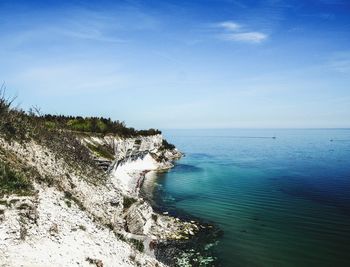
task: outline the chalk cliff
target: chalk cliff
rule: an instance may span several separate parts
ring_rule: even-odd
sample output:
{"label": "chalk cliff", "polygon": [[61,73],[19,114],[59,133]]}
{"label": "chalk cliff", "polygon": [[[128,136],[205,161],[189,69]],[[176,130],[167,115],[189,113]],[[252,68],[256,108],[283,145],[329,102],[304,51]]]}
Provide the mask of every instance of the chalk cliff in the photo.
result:
{"label": "chalk cliff", "polygon": [[[93,265],[98,266],[164,266],[154,258],[154,247],[163,240],[187,239],[197,231],[198,226],[193,223],[186,222],[167,216],[155,213],[150,205],[139,197],[138,192],[147,171],[171,168],[173,160],[180,157],[181,153],[167,143],[160,134],[147,136],[122,137],[114,135],[85,135],[78,134],[74,137],[78,142],[57,144],[57,151],[51,144],[28,138],[24,141],[8,140],[0,134],[0,161],[24,173],[33,187],[25,193],[9,193],[3,192],[0,197],[0,266],[89,266]],[[79,159],[80,155],[71,161],[58,152],[60,147],[73,152],[82,150],[79,144],[87,148],[93,161]],[[61,142],[54,138],[50,142]]]}

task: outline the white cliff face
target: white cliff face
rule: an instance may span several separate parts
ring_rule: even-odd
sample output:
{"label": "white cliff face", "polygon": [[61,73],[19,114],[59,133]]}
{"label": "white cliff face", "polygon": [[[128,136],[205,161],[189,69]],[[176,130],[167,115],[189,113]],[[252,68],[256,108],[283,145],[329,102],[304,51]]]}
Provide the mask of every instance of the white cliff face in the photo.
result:
{"label": "white cliff face", "polygon": [[[15,142],[9,143],[0,138],[0,147],[12,158],[17,158],[26,167],[34,168],[43,181],[33,179],[35,193],[31,196],[21,196],[11,195],[0,197],[0,266],[92,266],[90,261],[97,266],[139,266],[154,267],[163,265],[154,258],[154,252],[150,244],[161,240],[172,239],[187,239],[197,230],[197,225],[182,222],[175,218],[154,213],[152,207],[138,196],[138,189],[147,171],[169,168],[173,165],[170,161],[182,155],[175,149],[167,150],[162,146],[163,140],[161,135],[134,138],[102,137],[84,137],[83,142],[109,147],[115,154],[108,177],[104,177],[89,175],[80,169],[73,167],[47,148],[32,141],[22,144]],[[144,244],[145,253],[141,253],[129,240],[136,239]],[[125,196],[132,196],[136,202],[127,208],[125,202]]]}
{"label": "white cliff face", "polygon": [[135,155],[139,153],[145,152],[152,153],[157,153],[160,148],[162,145],[163,138],[161,134],[157,135],[151,136],[132,138],[115,138],[114,140],[114,144],[116,159],[119,160],[124,159],[130,156]]}
{"label": "white cliff face", "polygon": [[[113,162],[109,172],[111,181],[115,187],[119,188],[124,195],[138,198],[139,191],[147,172],[168,169],[173,167],[172,161],[181,157],[183,155],[176,149],[168,149],[163,146],[163,136],[159,135],[131,138],[123,138],[108,136],[101,138],[94,137],[83,140],[92,144],[106,145],[113,148],[115,154]],[[159,218],[157,225],[152,217],[154,214],[152,207],[145,201],[140,204],[131,206],[124,216],[125,222],[129,232],[135,235],[148,236],[150,235],[157,236],[161,239],[168,237],[173,238],[175,233],[182,227],[180,222],[175,221],[171,218],[164,216]],[[170,225],[177,225],[172,228]],[[146,243],[145,247],[149,246]]]}
{"label": "white cliff face", "polygon": [[64,200],[64,194],[53,188],[43,188],[36,186],[38,190],[38,196],[31,198],[14,198],[8,199],[8,203],[14,200],[18,200],[10,207],[6,208],[0,228],[0,266],[93,266],[89,263],[89,259],[99,262],[105,266],[123,266],[127,267],[136,266],[135,261],[150,266],[157,266],[154,260],[133,250],[131,246],[117,239],[111,230],[98,227],[88,215],[73,203],[69,208]]}
{"label": "white cliff face", "polygon": [[[11,157],[17,156],[28,166],[35,168],[42,177],[51,177],[54,185],[48,186],[44,183],[34,182],[35,191],[34,195],[28,196],[6,195],[0,197],[0,266],[92,266],[90,260],[97,266],[143,266],[154,267],[163,265],[149,255],[140,252],[122,239],[118,238],[117,233],[127,236],[129,234],[124,231],[125,220],[123,216],[123,198],[120,190],[108,179],[95,184],[73,170],[62,160],[56,160],[55,155],[49,150],[33,142],[22,145],[16,142],[8,143],[0,138],[0,146],[7,151]],[[146,236],[140,236],[140,240],[145,240]],[[130,227],[134,227],[132,223],[128,223]]]}
{"label": "white cliff face", "polygon": [[114,167],[111,173],[112,177],[112,182],[115,184],[119,184],[123,191],[129,193],[134,193],[137,195],[144,178],[146,172],[172,168],[173,166],[172,161],[177,153],[179,157],[179,153],[175,150],[175,151],[166,150],[162,147],[163,139],[162,135],[154,135],[156,136],[118,140],[115,144],[116,162],[114,163]]}
{"label": "white cliff face", "polygon": [[103,138],[91,137],[93,138],[85,138],[84,141],[91,144],[106,145],[113,148],[115,157],[110,174],[111,174],[113,184],[122,189],[124,193],[133,194],[137,195],[140,186],[146,172],[164,169],[168,169],[173,167],[172,160],[181,157],[181,153],[175,149],[171,150],[164,149],[163,145],[163,136],[159,134],[158,135],[148,136],[142,136],[130,138],[123,138],[111,136],[106,136]]}
{"label": "white cliff face", "polygon": [[122,192],[128,193],[137,194],[140,186],[142,182],[144,175],[144,171],[157,170],[159,167],[159,163],[148,153],[133,158],[129,157],[116,163],[115,164],[111,174],[113,184],[117,185],[124,191]]}

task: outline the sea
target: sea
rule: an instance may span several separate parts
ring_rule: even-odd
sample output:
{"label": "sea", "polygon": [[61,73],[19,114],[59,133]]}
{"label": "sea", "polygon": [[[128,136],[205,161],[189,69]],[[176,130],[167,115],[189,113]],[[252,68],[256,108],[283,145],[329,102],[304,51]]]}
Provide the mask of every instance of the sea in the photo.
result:
{"label": "sea", "polygon": [[223,232],[212,247],[216,263],[208,263],[208,267],[214,265],[227,267],[256,266],[350,266],[350,129],[203,129],[199,130],[163,130],[164,137],[186,155],[175,163],[175,167],[167,172],[158,174],[153,183],[147,189],[155,205],[165,211],[194,217],[217,226]]}

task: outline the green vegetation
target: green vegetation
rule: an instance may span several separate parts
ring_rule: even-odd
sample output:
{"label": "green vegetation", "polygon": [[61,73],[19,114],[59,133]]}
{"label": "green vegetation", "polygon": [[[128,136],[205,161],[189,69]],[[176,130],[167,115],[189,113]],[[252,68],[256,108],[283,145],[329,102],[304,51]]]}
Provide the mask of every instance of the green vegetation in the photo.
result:
{"label": "green vegetation", "polygon": [[126,238],[123,234],[119,233],[116,233],[116,237],[120,240],[124,242],[126,242],[132,245],[133,247],[141,252],[144,252],[144,245],[142,241],[132,238]]}
{"label": "green vegetation", "polygon": [[34,140],[39,144],[54,152],[57,160],[61,158],[77,173],[85,174],[84,177],[90,182],[95,184],[104,182],[105,174],[97,168],[98,166],[91,155],[91,151],[98,156],[103,157],[110,160],[114,159],[114,152],[111,148],[100,145],[88,145],[88,147],[81,143],[79,136],[89,135],[102,135],[111,134],[125,137],[132,136],[144,136],[160,134],[160,130],[152,129],[139,131],[132,128],[126,127],[125,122],[113,121],[109,118],[87,117],[76,117],[70,116],[42,114],[38,108],[33,108],[26,112],[20,109],[11,107],[14,99],[6,98],[3,85],[0,89],[0,137],[9,142],[15,141],[24,144],[30,140]]}
{"label": "green vegetation", "polygon": [[136,202],[138,201],[134,198],[126,196],[125,197],[124,195],[123,200],[124,209],[128,209],[130,206]]}
{"label": "green vegetation", "polygon": [[152,218],[156,223],[158,219],[158,215],[156,214],[152,214]]}
{"label": "green vegetation", "polygon": [[74,131],[88,133],[113,134],[121,136],[148,136],[162,133],[158,129],[140,130],[136,130],[131,127],[127,127],[124,122],[114,121],[109,118],[97,117],[66,116],[60,115],[53,115],[47,114],[40,116],[40,119],[44,121],[49,128],[58,127],[69,130]]}
{"label": "green vegetation", "polygon": [[175,145],[172,144],[167,142],[164,138],[162,142],[162,147],[165,149],[169,149],[170,150],[175,149]]}
{"label": "green vegetation", "polygon": [[114,231],[114,225],[113,224],[109,222],[110,223],[107,223],[104,225],[112,231]]}
{"label": "green vegetation", "polygon": [[[32,110],[27,113],[19,109],[11,107],[13,100],[6,98],[4,94],[4,89],[0,88],[0,136],[10,142],[13,140],[24,143],[32,139],[54,152],[58,156],[65,159],[66,162],[75,168],[80,167],[81,170],[85,170],[87,166],[94,166],[94,162],[88,149],[83,145],[81,143],[74,134],[61,128],[49,121],[45,121],[44,117],[38,115],[39,113]],[[91,178],[97,175],[90,175]]]}
{"label": "green vegetation", "polygon": [[29,180],[22,174],[11,169],[8,165],[1,161],[0,162],[0,195],[6,194],[10,194],[14,193],[16,194],[25,195],[32,192],[33,188],[33,187]]}
{"label": "green vegetation", "polygon": [[70,208],[71,206],[71,202],[69,200],[65,200],[66,205]]}
{"label": "green vegetation", "polygon": [[141,145],[142,141],[140,139],[136,139],[138,140],[135,140],[135,144],[137,145]]}
{"label": "green vegetation", "polygon": [[122,241],[127,242],[127,240],[123,234],[117,233],[116,232],[116,236]]}
{"label": "green vegetation", "polygon": [[8,200],[0,200],[0,205],[9,206],[11,205],[6,201]]}
{"label": "green vegetation", "polygon": [[[15,141],[22,144],[25,149],[28,142],[32,140],[38,144],[48,149],[47,156],[52,153],[56,161],[63,159],[70,169],[70,171],[80,175],[90,182],[94,184],[104,183],[106,175],[98,166],[91,154],[91,151],[98,156],[111,160],[115,159],[113,148],[98,144],[92,144],[84,145],[81,141],[81,136],[88,135],[102,135],[111,134],[125,137],[130,136],[148,136],[162,133],[159,130],[153,129],[139,131],[132,128],[126,127],[125,122],[113,121],[109,118],[87,117],[76,117],[70,116],[41,114],[39,108],[33,108],[26,112],[18,108],[12,106],[14,99],[5,97],[5,91],[4,86],[0,86],[0,137],[10,143]],[[53,177],[41,177],[35,168],[26,170],[27,166],[14,155],[9,155],[9,152],[4,150],[0,147],[1,175],[0,179],[1,193],[10,192],[25,192],[31,189],[31,181],[35,180],[39,182],[43,182],[52,185],[55,181]],[[137,200],[125,197],[124,202],[124,207],[128,208]],[[74,202],[84,209],[83,205],[72,196],[70,202]],[[19,172],[11,172],[9,168],[5,166],[5,163]],[[135,142],[140,145],[140,139]],[[169,146],[167,142],[163,144]]]}
{"label": "green vegetation", "polygon": [[23,217],[21,215],[20,222],[20,238],[21,240],[25,240],[26,237],[28,233],[26,226],[25,228],[26,223]]}
{"label": "green vegetation", "polygon": [[99,157],[102,157],[110,160],[114,160],[114,153],[113,148],[110,147],[105,145],[95,144],[87,143],[88,148]]}
{"label": "green vegetation", "polygon": [[130,242],[128,243],[131,243],[135,248],[141,252],[144,252],[144,245],[142,241],[132,238],[127,240]]}
{"label": "green vegetation", "polygon": [[67,191],[66,192],[65,190],[64,195],[66,199],[65,198],[65,202],[69,208],[70,206],[71,208],[71,202],[73,201],[82,211],[86,210],[85,206],[83,204],[79,199],[72,195],[73,194]]}

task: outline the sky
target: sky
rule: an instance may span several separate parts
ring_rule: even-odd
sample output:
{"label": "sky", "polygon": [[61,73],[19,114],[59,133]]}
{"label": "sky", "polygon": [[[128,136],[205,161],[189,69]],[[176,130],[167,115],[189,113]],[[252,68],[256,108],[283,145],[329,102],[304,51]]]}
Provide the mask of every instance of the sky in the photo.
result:
{"label": "sky", "polygon": [[350,127],[350,2],[346,0],[204,0],[182,1],[175,0],[77,1],[30,1],[0,0],[0,81],[5,83],[8,96],[17,96],[17,105],[26,110],[33,106],[39,106],[44,113],[90,116],[103,116],[125,121],[127,125],[138,128],[311,128]]}

